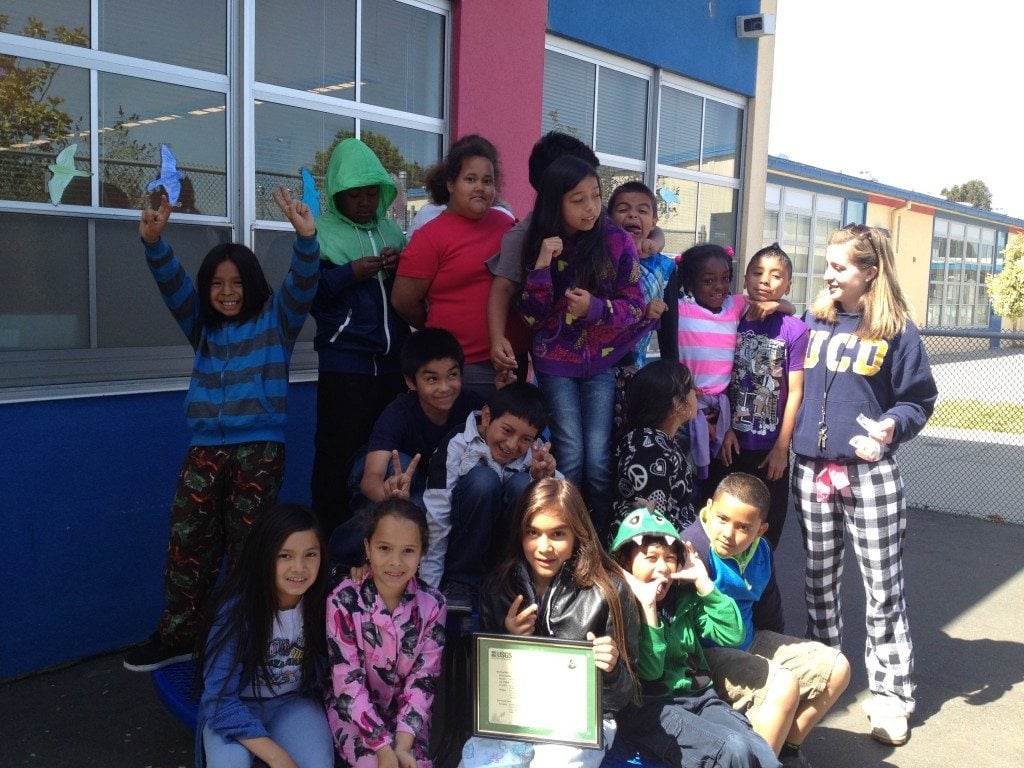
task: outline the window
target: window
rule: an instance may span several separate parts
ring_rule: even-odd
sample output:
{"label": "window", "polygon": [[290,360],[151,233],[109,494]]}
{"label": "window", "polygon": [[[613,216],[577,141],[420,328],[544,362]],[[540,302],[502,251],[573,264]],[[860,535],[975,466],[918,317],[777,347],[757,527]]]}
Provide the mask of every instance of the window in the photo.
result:
{"label": "window", "polygon": [[936,218],[933,225],[932,245],[928,295],[927,322],[928,327],[967,328],[987,328],[990,320],[990,307],[985,278],[996,270],[996,254],[997,230]]}
{"label": "window", "polygon": [[830,233],[841,226],[844,199],[806,190],[769,184],[766,188],[763,246],[778,242],[793,261],[793,278],[788,298],[801,313],[812,302],[821,289],[825,265],[825,250]]}
{"label": "window", "polygon": [[549,38],[546,54],[542,131],[559,130],[574,135],[594,147],[601,163],[602,190],[606,199],[617,185],[632,179],[642,180],[655,191],[658,202],[659,225],[666,234],[666,252],[678,253],[698,242],[714,242],[729,246],[736,242],[745,100],[652,68],[559,39]]}
{"label": "window", "polygon": [[[138,240],[138,209],[157,200],[145,187],[161,173],[161,143],[171,148],[183,177],[181,197],[166,235],[190,275],[213,245],[235,238],[255,248],[272,287],[280,284],[290,259],[291,229],[271,201],[270,191],[281,182],[300,194],[301,168],[311,169],[321,191],[327,161],[336,142],[353,134],[370,143],[403,190],[421,186],[424,170],[441,156],[446,123],[449,9],[447,0],[315,0],[297,5],[263,0],[236,4],[221,0],[181,0],[173,14],[190,20],[156,29],[153,20],[167,18],[167,6],[152,0],[17,0],[7,4],[0,51],[0,221],[0,282],[0,397],[16,388],[88,383],[95,391],[112,391],[107,382],[188,375],[193,354],[161,300],[146,267]],[[292,370],[315,369],[309,322],[293,358]],[[63,158],[69,180],[64,188],[48,184],[58,153],[74,144],[73,157]],[[391,214],[404,226],[412,213],[398,201]]]}

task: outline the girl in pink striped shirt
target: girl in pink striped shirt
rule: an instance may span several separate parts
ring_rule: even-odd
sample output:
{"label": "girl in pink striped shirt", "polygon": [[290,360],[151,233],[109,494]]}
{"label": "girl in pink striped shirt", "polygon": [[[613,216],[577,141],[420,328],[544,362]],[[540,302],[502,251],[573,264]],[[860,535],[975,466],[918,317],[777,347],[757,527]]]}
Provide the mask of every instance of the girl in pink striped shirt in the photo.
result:
{"label": "girl in pink striped shirt", "polygon": [[682,254],[679,268],[680,296],[678,302],[678,341],[680,361],[691,370],[698,395],[698,412],[689,423],[690,452],[699,479],[706,479],[710,460],[717,455],[731,418],[727,389],[731,378],[739,322],[750,304],[759,308],[759,318],[779,310],[792,315],[795,308],[788,302],[752,302],[743,294],[731,294],[733,279],[732,249],[709,243],[692,246]]}

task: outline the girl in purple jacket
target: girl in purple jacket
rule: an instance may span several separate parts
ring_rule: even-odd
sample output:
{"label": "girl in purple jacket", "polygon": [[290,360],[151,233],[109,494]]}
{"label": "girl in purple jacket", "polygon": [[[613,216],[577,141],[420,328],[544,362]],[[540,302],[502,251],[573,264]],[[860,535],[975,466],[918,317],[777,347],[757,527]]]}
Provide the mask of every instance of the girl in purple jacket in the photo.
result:
{"label": "girl in purple jacket", "polygon": [[603,533],[610,512],[612,483],[611,462],[615,379],[613,367],[644,333],[652,329],[657,321],[645,318],[646,304],[640,282],[640,265],[631,236],[611,222],[603,209],[600,183],[594,167],[576,157],[566,156],[552,162],[541,179],[523,251],[527,271],[520,310],[533,335],[532,354],[540,388],[545,392],[555,416],[551,428],[552,450],[565,477],[582,489],[598,532]]}
{"label": "girl in purple jacket", "polygon": [[371,512],[364,542],[369,568],[361,578],[343,580],[327,600],[327,640],[332,684],[327,696],[328,716],[338,757],[355,768],[430,768],[428,748],[431,707],[440,671],[445,634],[446,607],[443,596],[415,577],[429,537],[424,510],[405,499],[391,499],[379,503]]}

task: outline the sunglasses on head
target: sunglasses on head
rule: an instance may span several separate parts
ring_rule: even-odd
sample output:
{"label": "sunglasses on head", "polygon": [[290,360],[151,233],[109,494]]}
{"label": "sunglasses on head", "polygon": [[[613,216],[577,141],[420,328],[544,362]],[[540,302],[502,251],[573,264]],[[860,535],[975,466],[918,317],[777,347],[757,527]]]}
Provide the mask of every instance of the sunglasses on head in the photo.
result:
{"label": "sunglasses on head", "polygon": [[858,239],[867,241],[871,247],[876,259],[881,260],[881,256],[872,236],[873,231],[878,236],[882,236],[889,238],[890,234],[888,229],[876,227],[870,227],[865,225],[852,223],[842,227],[842,231],[848,231]]}

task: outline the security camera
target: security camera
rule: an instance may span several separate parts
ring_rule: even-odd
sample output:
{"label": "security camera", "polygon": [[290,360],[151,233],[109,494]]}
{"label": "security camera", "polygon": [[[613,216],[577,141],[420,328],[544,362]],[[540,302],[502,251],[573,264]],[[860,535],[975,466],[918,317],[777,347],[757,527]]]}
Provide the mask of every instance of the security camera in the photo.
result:
{"label": "security camera", "polygon": [[741,38],[753,38],[775,34],[775,14],[755,14],[753,15],[744,15],[736,17],[736,28],[737,36]]}

